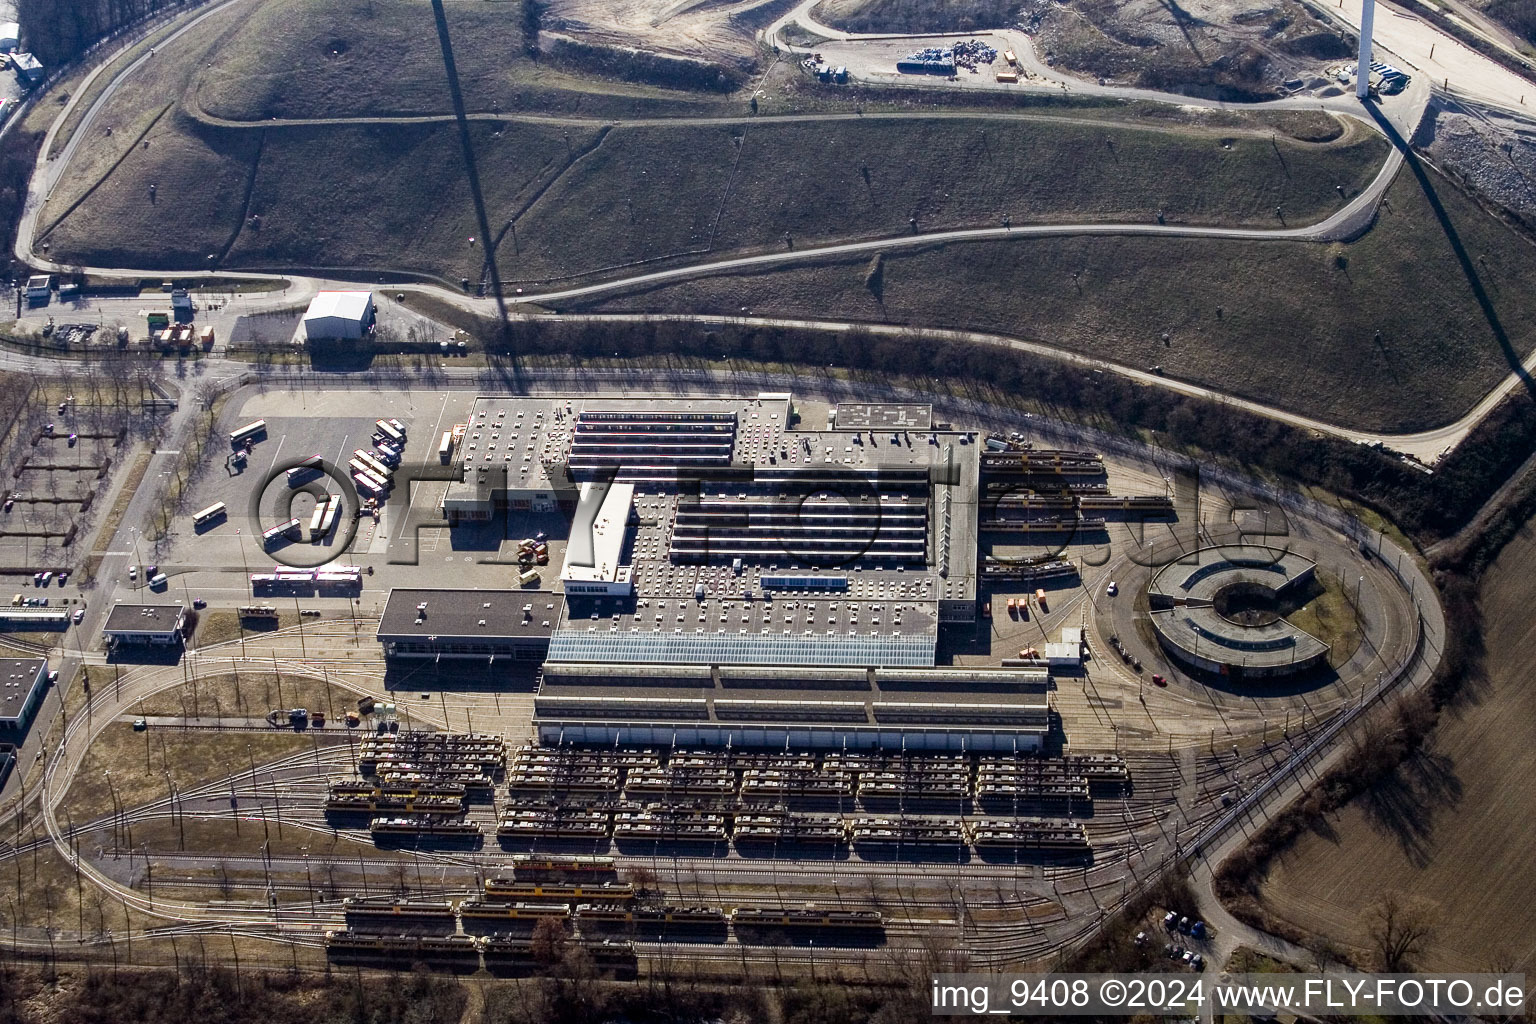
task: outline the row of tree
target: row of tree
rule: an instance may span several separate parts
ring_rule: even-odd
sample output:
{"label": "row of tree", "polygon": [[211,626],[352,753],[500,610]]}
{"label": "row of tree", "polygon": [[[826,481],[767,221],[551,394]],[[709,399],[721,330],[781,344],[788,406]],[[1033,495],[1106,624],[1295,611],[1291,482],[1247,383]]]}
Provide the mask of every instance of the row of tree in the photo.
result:
{"label": "row of tree", "polygon": [[55,66],[71,60],[99,40],[133,23],[174,5],[174,0],[17,0],[16,7],[25,45],[47,66]]}

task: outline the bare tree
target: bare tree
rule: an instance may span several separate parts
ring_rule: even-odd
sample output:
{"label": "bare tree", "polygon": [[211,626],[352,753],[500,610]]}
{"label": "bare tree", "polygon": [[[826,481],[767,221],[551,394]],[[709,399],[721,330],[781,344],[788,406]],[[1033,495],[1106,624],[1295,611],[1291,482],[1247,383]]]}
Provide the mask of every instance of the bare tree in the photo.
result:
{"label": "bare tree", "polygon": [[548,968],[559,963],[564,959],[567,941],[567,936],[563,921],[553,917],[539,918],[532,932],[531,951],[534,958],[541,966]]}
{"label": "bare tree", "polygon": [[1367,915],[1368,933],[1375,948],[1381,970],[1385,972],[1403,972],[1421,952],[1433,933],[1435,915],[1431,906],[1422,902],[1401,900],[1396,893],[1389,892],[1382,895],[1373,905]]}

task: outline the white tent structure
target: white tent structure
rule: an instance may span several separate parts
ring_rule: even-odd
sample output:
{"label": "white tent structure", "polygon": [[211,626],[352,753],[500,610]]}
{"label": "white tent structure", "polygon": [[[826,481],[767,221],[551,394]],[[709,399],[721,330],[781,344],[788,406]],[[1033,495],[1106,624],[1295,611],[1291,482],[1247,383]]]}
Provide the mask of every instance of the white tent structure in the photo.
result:
{"label": "white tent structure", "polygon": [[303,319],[304,334],[308,341],[362,338],[373,324],[374,316],[373,294],[369,291],[320,291],[312,300]]}

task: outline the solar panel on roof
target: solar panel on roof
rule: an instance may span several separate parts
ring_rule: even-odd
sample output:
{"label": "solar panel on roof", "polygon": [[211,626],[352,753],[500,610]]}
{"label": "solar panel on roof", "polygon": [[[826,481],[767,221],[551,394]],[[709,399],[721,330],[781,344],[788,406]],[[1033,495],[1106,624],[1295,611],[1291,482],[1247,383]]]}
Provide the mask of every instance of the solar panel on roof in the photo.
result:
{"label": "solar panel on roof", "polygon": [[674,635],[602,633],[564,629],[554,632],[548,657],[550,661],[706,664],[850,665],[912,667],[932,666],[935,658],[936,635],[932,633],[908,636],[852,636],[845,634],[745,634],[699,633]]}

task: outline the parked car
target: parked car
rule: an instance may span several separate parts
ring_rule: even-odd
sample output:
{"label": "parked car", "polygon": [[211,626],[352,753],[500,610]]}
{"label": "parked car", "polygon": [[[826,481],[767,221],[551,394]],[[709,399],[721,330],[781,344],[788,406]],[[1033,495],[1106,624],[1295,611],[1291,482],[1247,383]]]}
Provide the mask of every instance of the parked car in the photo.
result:
{"label": "parked car", "polygon": [[73,623],[77,625],[82,622],[85,614],[85,609],[81,608],[73,612],[72,619]]}
{"label": "parked car", "polygon": [[53,575],[52,571],[46,571],[41,574],[40,581],[41,585],[45,587],[49,585],[52,579]]}
{"label": "parked car", "polygon": [[130,566],[128,572],[130,580],[137,580],[137,566]]}

